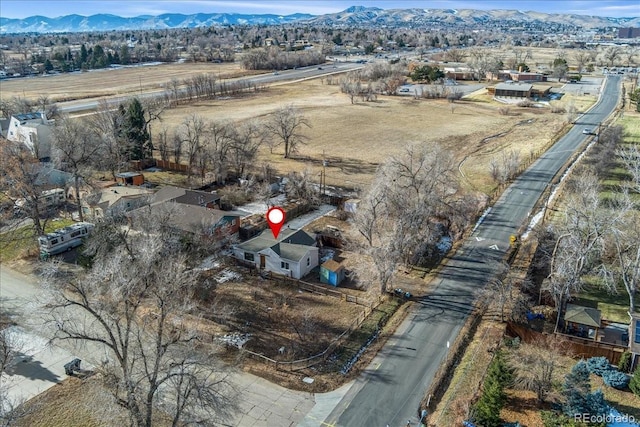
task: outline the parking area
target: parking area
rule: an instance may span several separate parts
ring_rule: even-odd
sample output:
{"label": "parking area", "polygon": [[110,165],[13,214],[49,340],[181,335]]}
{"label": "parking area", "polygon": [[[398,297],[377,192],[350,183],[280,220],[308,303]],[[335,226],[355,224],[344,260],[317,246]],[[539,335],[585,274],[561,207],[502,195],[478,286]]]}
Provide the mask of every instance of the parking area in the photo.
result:
{"label": "parking area", "polygon": [[453,80],[447,80],[444,85],[440,84],[426,85],[428,84],[406,84],[401,86],[397,91],[397,95],[410,96],[416,96],[421,97],[424,92],[437,92],[443,90],[443,85],[448,91],[455,92],[460,92],[464,96],[476,91],[485,87],[485,84],[469,83],[460,83]]}
{"label": "parking area", "polygon": [[604,78],[596,77],[583,77],[580,81],[573,83],[566,83],[561,89],[562,92],[571,94],[579,96],[588,95],[599,95],[600,89]]}

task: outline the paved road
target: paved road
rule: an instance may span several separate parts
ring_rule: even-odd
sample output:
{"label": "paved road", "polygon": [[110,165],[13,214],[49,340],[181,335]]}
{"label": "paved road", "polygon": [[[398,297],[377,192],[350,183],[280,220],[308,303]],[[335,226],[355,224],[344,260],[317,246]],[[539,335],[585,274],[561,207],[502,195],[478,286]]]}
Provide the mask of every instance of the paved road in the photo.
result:
{"label": "paved road", "polygon": [[[276,73],[269,73],[256,76],[227,80],[224,81],[246,81],[258,85],[269,85],[282,82],[327,76],[336,73],[341,73],[361,68],[364,65],[350,62],[337,62],[330,64],[324,64],[317,66],[302,67],[295,69],[279,71]],[[60,110],[66,113],[76,113],[95,110],[99,104],[99,100],[79,100],[77,101],[61,102],[57,104]],[[131,98],[135,94],[131,94],[126,96],[106,98],[109,104],[115,106]],[[156,97],[164,93],[164,89],[157,91],[151,91],[136,95],[140,98],[147,99]]]}
{"label": "paved road", "polygon": [[17,343],[19,353],[15,361],[0,378],[3,387],[7,392],[7,400],[13,405],[26,400],[42,392],[66,378],[63,365],[72,360],[75,356],[67,350],[55,345],[49,345],[48,340],[36,332],[42,328],[38,318],[34,317],[34,313],[38,310],[39,304],[36,299],[43,291],[33,283],[33,278],[8,270],[5,266],[0,266],[0,304],[2,312],[10,314],[19,325],[11,327],[9,331],[13,343]]}
{"label": "paved road", "polygon": [[[363,426],[406,426],[408,419],[414,426],[419,424],[417,413],[418,405],[440,364],[447,355],[447,343],[453,343],[468,315],[476,292],[493,272],[494,262],[502,258],[509,245],[509,238],[529,216],[533,206],[556,172],[588,136],[581,133],[584,127],[596,128],[614,109],[619,98],[620,77],[608,77],[600,102],[584,115],[572,130],[537,161],[509,187],[473,234],[449,261],[436,280],[434,292],[419,301],[406,320],[351,388],[330,413],[325,412],[325,425],[354,427]],[[308,417],[300,425],[313,425]],[[316,410],[312,415],[317,419],[319,415]]]}

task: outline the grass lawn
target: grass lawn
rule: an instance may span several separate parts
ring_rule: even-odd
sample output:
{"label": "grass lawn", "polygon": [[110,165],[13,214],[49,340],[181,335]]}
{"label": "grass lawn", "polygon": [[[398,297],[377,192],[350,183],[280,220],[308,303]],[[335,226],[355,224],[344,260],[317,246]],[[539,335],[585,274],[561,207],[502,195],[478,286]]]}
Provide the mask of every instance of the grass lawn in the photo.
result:
{"label": "grass lawn", "polygon": [[[37,255],[39,252],[35,234],[32,226],[26,226],[0,234],[0,259],[2,262],[13,261],[31,255]],[[45,227],[45,232],[51,232],[55,230],[76,223],[70,219],[60,219],[58,220],[48,221]]]}
{"label": "grass lawn", "polygon": [[640,112],[625,112],[623,117],[617,120],[616,124],[621,124],[625,129],[625,141],[629,143],[640,143]]}
{"label": "grass lawn", "polygon": [[[629,317],[627,313],[629,309],[628,300],[628,295],[624,289],[619,289],[617,294],[612,294],[599,285],[599,279],[594,277],[585,278],[586,285],[583,290],[572,303],[595,308],[601,311],[602,318],[606,320],[629,324]],[[640,298],[636,295],[635,303],[637,307],[640,302]]]}

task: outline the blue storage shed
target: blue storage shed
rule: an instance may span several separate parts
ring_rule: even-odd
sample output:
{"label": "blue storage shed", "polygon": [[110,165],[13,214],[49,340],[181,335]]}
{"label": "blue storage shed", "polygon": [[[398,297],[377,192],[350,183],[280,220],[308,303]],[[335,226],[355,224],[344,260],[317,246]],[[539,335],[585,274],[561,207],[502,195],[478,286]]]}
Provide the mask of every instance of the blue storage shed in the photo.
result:
{"label": "blue storage shed", "polygon": [[339,263],[332,259],[330,259],[323,263],[320,268],[320,282],[334,286],[338,286],[345,277],[345,268]]}

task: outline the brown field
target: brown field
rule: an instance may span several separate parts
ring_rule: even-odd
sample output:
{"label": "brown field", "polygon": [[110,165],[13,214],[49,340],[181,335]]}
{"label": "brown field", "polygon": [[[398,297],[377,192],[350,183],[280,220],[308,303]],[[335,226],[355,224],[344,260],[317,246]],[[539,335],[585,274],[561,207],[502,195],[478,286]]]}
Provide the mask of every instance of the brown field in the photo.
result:
{"label": "brown field", "polygon": [[[309,139],[294,159],[283,159],[278,147],[272,155],[266,147],[261,150],[257,163],[269,163],[281,173],[308,169],[319,177],[323,158],[327,159],[326,184],[354,188],[367,188],[378,165],[390,157],[401,153],[405,146],[412,143],[425,144],[437,142],[451,149],[460,163],[460,172],[468,188],[489,193],[496,187],[488,172],[488,163],[506,149],[519,151],[521,159],[528,159],[546,145],[561,129],[565,118],[563,114],[551,114],[548,109],[510,107],[510,116],[499,115],[498,109],[503,105],[491,100],[484,91],[478,91],[466,99],[455,103],[453,111],[449,102],[436,100],[415,100],[409,97],[380,96],[376,102],[361,102],[351,106],[347,96],[341,93],[338,86],[324,84],[321,79],[274,85],[266,91],[240,98],[208,101],[169,110],[164,113],[162,123],[153,123],[154,134],[165,126],[171,132],[190,114],[198,114],[207,119],[238,122],[251,119],[264,120],[280,106],[292,104],[301,109],[313,126],[303,132]],[[44,92],[54,101],[121,95],[160,89],[173,78],[183,78],[202,73],[214,73],[225,79],[245,74],[237,64],[222,64],[184,63],[41,77],[0,82],[0,99],[22,96],[34,99]],[[527,61],[534,67],[546,64],[558,55],[558,49],[530,48],[533,58]],[[581,112],[596,100],[591,96],[574,97],[566,95],[560,103],[565,105],[572,100]],[[499,49],[494,52],[506,59],[514,53],[508,49]],[[567,59],[571,61],[571,51],[566,51]]]}
{"label": "brown field", "polygon": [[96,70],[88,72],[43,76],[37,76],[28,78],[0,80],[0,100],[9,100],[14,97],[22,97],[35,100],[42,94],[48,95],[51,101],[58,102],[88,98],[132,94],[162,89],[164,84],[169,82],[172,78],[183,79],[202,73],[212,73],[221,78],[233,78],[249,74],[241,69],[238,63],[184,63],[182,64],[166,64],[151,66],[124,68],[112,70]]}
{"label": "brown field", "polygon": [[[328,161],[327,184],[355,188],[366,188],[379,164],[394,155],[399,155],[408,144],[439,143],[452,150],[461,164],[460,170],[471,187],[487,193],[494,188],[488,173],[488,162],[503,149],[515,149],[525,158],[545,145],[561,128],[565,118],[563,114],[553,114],[545,109],[511,107],[510,116],[499,115],[498,109],[502,104],[490,102],[461,100],[455,103],[453,113],[449,102],[437,100],[417,100],[409,97],[380,96],[376,102],[361,102],[353,105],[337,86],[327,85],[318,79],[298,83],[273,87],[259,94],[236,99],[208,101],[165,111],[162,122],[154,125],[156,133],[160,128],[175,129],[189,114],[197,114],[208,120],[224,120],[240,122],[251,119],[266,120],[271,113],[281,106],[292,104],[301,109],[312,125],[312,129],[303,129],[308,140],[295,159],[284,159],[278,147],[271,155],[266,147],[260,151],[259,162],[268,162],[282,173],[308,168],[317,176],[321,172],[323,155]],[[591,97],[582,107],[594,102]]]}

